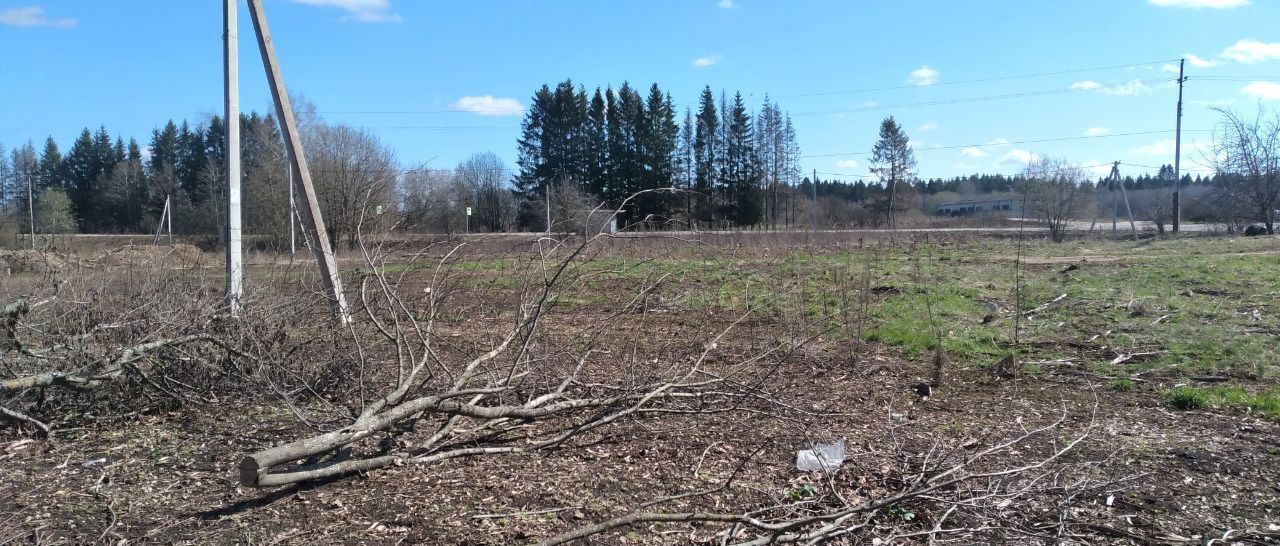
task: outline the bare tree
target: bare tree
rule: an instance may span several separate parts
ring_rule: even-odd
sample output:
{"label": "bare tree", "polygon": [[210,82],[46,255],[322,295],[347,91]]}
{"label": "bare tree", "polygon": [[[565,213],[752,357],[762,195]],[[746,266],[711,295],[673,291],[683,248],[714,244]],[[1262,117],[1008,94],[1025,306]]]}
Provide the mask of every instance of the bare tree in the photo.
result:
{"label": "bare tree", "polygon": [[465,189],[466,193],[464,206],[470,206],[472,210],[471,227],[473,231],[501,232],[509,230],[514,224],[516,211],[514,198],[510,190],[504,183],[504,174],[506,169],[501,159],[495,154],[487,152],[473,155],[459,164],[456,172],[460,183]]}
{"label": "bare tree", "polygon": [[399,184],[400,198],[400,208],[406,228],[418,232],[452,233],[463,229],[462,206],[466,193],[457,182],[457,178],[452,171],[430,169],[424,166],[406,171]]}
{"label": "bare tree", "polygon": [[316,187],[317,194],[331,239],[336,242],[344,238],[353,245],[361,223],[373,217],[379,206],[387,210],[393,199],[397,171],[393,153],[371,132],[343,125],[317,124],[305,133],[307,159]]}
{"label": "bare tree", "polygon": [[1069,223],[1082,215],[1092,203],[1093,193],[1086,174],[1083,169],[1062,159],[1038,158],[1028,164],[1021,173],[1021,186],[1024,210],[1027,215],[1037,217],[1049,227],[1051,239],[1056,243],[1064,240]]}
{"label": "bare tree", "polygon": [[1132,192],[1132,200],[1134,204],[1134,210],[1138,218],[1152,222],[1156,226],[1158,234],[1165,234],[1166,226],[1171,222],[1173,213],[1172,203],[1167,191],[1163,190],[1139,190]]}
{"label": "bare tree", "polygon": [[1244,120],[1235,113],[1222,109],[1217,109],[1221,116],[1220,127],[1222,134],[1216,143],[1211,160],[1218,175],[1223,200],[1244,207],[1252,221],[1262,221],[1268,234],[1274,234],[1277,212],[1280,207],[1280,114],[1274,114],[1268,119],[1261,110],[1253,121]]}

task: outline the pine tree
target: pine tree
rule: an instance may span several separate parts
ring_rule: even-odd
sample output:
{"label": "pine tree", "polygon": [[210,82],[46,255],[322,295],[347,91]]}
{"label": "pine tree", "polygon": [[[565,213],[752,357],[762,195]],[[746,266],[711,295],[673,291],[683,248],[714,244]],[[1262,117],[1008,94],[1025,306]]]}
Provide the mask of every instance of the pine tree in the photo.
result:
{"label": "pine tree", "polygon": [[873,146],[870,171],[878,175],[888,194],[887,202],[884,206],[890,230],[896,227],[897,210],[906,210],[910,207],[905,205],[906,199],[905,190],[909,190],[915,178],[916,161],[909,143],[909,139],[895,119],[891,116],[883,120],[879,133],[879,141]]}
{"label": "pine tree", "polygon": [[153,130],[151,142],[149,146],[151,153],[147,168],[147,178],[150,188],[148,194],[149,198],[148,211],[154,218],[159,218],[166,199],[178,196],[181,189],[175,172],[181,153],[181,144],[178,127],[170,119],[163,128]]}
{"label": "pine tree", "polygon": [[40,157],[37,180],[34,191],[38,197],[42,190],[48,188],[62,188],[64,178],[62,156],[55,140],[51,136],[46,139],[45,147]]}
{"label": "pine tree", "polygon": [[603,196],[606,192],[609,176],[608,115],[605,99],[600,89],[596,88],[588,110],[587,125],[585,138],[587,143],[588,164],[586,169],[585,188],[588,193],[594,196]]}
{"label": "pine tree", "polygon": [[681,180],[681,187],[684,191],[685,212],[684,210],[685,222],[691,222],[693,218],[693,209],[692,205],[695,173],[695,151],[694,146],[695,132],[692,112],[687,106],[681,127],[677,152],[678,162],[677,173]]}
{"label": "pine tree", "polygon": [[674,163],[678,127],[675,122],[674,107],[670,98],[661,91],[657,84],[652,84],[649,95],[636,120],[636,132],[639,184],[632,191],[645,193],[636,197],[636,216],[643,220],[665,220],[669,215],[670,194],[654,191],[671,187],[674,177]]}
{"label": "pine tree", "polygon": [[719,149],[718,139],[719,133],[719,120],[714,96],[709,86],[705,86],[700,99],[694,138],[695,174],[695,189],[697,196],[695,214],[698,221],[709,222],[713,220],[711,204],[714,192],[718,185]]}
{"label": "pine tree", "polygon": [[741,93],[736,93],[727,121],[727,136],[725,146],[725,159],[722,174],[730,199],[731,206],[725,213],[738,226],[756,225],[764,214],[763,195],[759,188],[759,171],[754,146],[754,136],[751,116],[746,109]]}

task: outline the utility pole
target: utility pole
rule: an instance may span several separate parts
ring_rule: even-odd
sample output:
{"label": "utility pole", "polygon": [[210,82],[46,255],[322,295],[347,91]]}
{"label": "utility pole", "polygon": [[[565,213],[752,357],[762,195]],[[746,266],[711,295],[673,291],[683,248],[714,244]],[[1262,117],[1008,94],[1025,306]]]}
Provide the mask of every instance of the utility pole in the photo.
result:
{"label": "utility pole", "polygon": [[1118,229],[1117,225],[1118,219],[1118,203],[1116,197],[1116,190],[1115,186],[1116,182],[1114,176],[1110,176],[1109,188],[1111,195],[1112,229],[1112,241],[1118,240]]}
{"label": "utility pole", "polygon": [[[323,284],[340,324],[345,325],[351,320],[336,262],[305,158],[289,96],[281,73],[261,0],[248,0],[253,19],[256,36],[269,83],[289,158],[292,177],[304,200],[304,206],[299,208],[301,219],[310,241],[320,270]],[[229,128],[239,124],[228,122]]]}
{"label": "utility pole", "polygon": [[1173,217],[1172,230],[1176,235],[1180,230],[1181,210],[1180,187],[1180,145],[1181,125],[1183,109],[1183,83],[1187,80],[1184,76],[1185,60],[1181,58],[1179,67],[1178,90],[1178,97],[1176,117],[1175,150],[1174,172],[1175,176],[1175,189],[1173,195]]}
{"label": "utility pole", "polygon": [[33,196],[33,190],[30,161],[23,161],[27,172],[28,205],[29,213],[30,246],[33,251],[35,248],[35,226],[34,219]]}
{"label": "utility pole", "polygon": [[227,187],[226,302],[233,317],[239,315],[243,290],[243,271],[241,242],[240,183],[241,179],[238,71],[238,0],[224,0],[224,64],[225,72],[224,87],[226,131],[225,136]]}
{"label": "utility pole", "polygon": [[289,219],[290,256],[296,255],[296,230],[295,219],[297,212],[294,195],[294,187],[293,182],[292,169],[290,168],[287,175],[287,184],[289,200],[289,209],[288,213]]}
{"label": "utility pole", "polygon": [[813,194],[811,211],[812,221],[812,231],[816,237],[817,229],[817,209],[818,205],[817,194],[817,182],[816,169],[813,170],[812,191]]}
{"label": "utility pole", "polygon": [[1120,175],[1118,167],[1121,162],[1117,161],[1113,163],[1113,168],[1111,172],[1111,176],[1119,186],[1124,202],[1131,227],[1133,237],[1135,242],[1138,240],[1138,233],[1130,204],[1127,198],[1127,193]]}

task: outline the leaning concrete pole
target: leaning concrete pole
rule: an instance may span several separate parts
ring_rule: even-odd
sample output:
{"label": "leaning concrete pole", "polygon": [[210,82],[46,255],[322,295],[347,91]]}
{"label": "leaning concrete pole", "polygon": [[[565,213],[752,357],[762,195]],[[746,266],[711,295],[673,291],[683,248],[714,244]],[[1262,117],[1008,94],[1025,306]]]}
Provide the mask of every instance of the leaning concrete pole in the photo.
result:
{"label": "leaning concrete pole", "polygon": [[341,324],[350,322],[350,316],[343,292],[340,276],[305,158],[295,119],[286,87],[281,73],[261,0],[248,0],[258,43],[288,153],[293,181],[303,201],[298,209],[304,229],[308,233],[320,270],[325,290]]}
{"label": "leaning concrete pole", "polygon": [[237,316],[240,310],[243,288],[243,279],[241,213],[241,173],[238,80],[238,27],[237,0],[224,0],[224,67],[225,117],[227,193],[226,250],[226,302],[232,316]]}

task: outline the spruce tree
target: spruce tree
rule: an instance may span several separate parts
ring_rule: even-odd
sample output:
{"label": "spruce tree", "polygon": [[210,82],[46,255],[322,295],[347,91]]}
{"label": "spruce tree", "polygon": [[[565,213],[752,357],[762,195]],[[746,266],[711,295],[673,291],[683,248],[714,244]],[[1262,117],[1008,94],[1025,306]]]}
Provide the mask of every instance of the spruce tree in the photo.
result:
{"label": "spruce tree", "polygon": [[695,123],[694,148],[695,164],[695,190],[697,194],[695,215],[699,222],[711,222],[713,218],[711,205],[714,192],[718,184],[718,171],[719,161],[718,150],[719,120],[714,96],[709,86],[705,86],[701,95]]}
{"label": "spruce tree", "polygon": [[754,225],[759,222],[764,212],[763,195],[759,188],[759,171],[754,146],[752,119],[739,92],[736,94],[728,115],[725,148],[725,159],[722,174],[729,196],[728,207],[724,213],[737,225],[742,226]]}
{"label": "spruce tree", "polygon": [[37,181],[34,191],[38,197],[42,190],[49,188],[61,189],[64,181],[62,156],[56,142],[51,136],[46,139],[45,146],[40,158]]}

